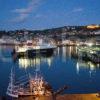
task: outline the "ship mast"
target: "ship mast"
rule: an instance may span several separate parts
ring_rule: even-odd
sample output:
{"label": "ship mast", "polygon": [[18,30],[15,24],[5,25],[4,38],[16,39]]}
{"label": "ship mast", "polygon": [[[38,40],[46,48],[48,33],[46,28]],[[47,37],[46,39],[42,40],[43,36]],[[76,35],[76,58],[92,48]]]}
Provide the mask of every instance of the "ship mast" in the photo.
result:
{"label": "ship mast", "polygon": [[14,70],[12,66],[10,77],[10,80],[7,90],[6,94],[12,97],[18,97],[17,91],[16,91],[14,83],[14,75],[13,70]]}
{"label": "ship mast", "polygon": [[11,91],[13,91],[14,83],[14,79],[13,68],[11,69],[10,82]]}

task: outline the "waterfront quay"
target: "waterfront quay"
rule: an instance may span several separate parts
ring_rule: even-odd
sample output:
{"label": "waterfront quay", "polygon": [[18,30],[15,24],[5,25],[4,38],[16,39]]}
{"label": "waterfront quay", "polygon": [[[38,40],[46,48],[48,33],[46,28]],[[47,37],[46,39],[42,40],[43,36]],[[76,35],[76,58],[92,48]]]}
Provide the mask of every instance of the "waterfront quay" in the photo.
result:
{"label": "waterfront quay", "polygon": [[95,93],[91,94],[71,94],[59,95],[54,99],[51,97],[53,96],[43,96],[35,97],[31,96],[27,97],[21,97],[17,99],[12,98],[10,99],[6,98],[8,97],[0,97],[0,100],[96,100],[100,100],[99,94],[98,93]]}
{"label": "waterfront quay", "polygon": [[20,98],[17,100],[100,100],[100,98],[99,98],[97,93],[93,93],[95,94],[71,94],[59,95],[55,98],[42,96],[41,97],[37,97],[36,99],[33,97]]}

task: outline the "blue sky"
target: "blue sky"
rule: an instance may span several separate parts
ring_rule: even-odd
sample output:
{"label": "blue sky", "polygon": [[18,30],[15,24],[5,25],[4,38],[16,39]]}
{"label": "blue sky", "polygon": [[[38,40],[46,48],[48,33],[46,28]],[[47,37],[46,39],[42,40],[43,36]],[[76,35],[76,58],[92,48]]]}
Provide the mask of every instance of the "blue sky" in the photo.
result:
{"label": "blue sky", "polygon": [[6,29],[5,30],[23,29],[33,29],[31,30],[39,29],[43,29],[57,27],[69,25],[81,25],[96,24],[100,24],[100,0],[0,0],[0,30]]}

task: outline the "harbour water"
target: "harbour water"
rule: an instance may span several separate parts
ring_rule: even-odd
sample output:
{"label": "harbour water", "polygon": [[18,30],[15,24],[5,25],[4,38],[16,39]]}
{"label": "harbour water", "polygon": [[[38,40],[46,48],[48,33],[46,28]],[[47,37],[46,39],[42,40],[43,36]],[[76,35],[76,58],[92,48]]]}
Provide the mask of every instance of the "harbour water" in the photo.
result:
{"label": "harbour water", "polygon": [[14,47],[10,46],[0,46],[0,95],[6,96],[6,90],[9,82],[9,78],[11,67],[14,66],[15,70],[15,76],[17,80],[19,77],[28,73],[34,74],[36,68],[41,70],[41,73],[46,81],[53,87],[54,91],[58,91],[57,90],[65,85],[68,85],[69,88],[63,92],[66,93],[91,93],[100,92],[100,65],[98,64],[93,64],[92,62],[88,61],[86,62],[81,59],[78,59],[74,58],[74,56],[77,52],[77,47],[75,46],[71,46],[57,47],[59,48],[55,49],[54,54],[48,57],[44,56],[39,56],[32,58],[30,58],[26,57],[14,60],[11,55],[11,53]]}

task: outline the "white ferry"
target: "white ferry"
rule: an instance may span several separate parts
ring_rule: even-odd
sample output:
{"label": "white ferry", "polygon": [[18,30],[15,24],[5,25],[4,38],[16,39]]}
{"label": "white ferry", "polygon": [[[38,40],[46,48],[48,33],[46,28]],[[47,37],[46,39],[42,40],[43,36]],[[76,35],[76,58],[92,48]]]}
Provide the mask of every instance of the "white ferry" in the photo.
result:
{"label": "white ferry", "polygon": [[38,54],[48,54],[48,55],[53,53],[53,52],[56,47],[57,46],[52,43],[44,42],[41,40],[39,40],[36,44],[30,45],[26,45],[28,44],[21,46],[17,46],[15,49],[15,54],[16,52],[18,56],[28,55],[29,56],[36,56]]}

